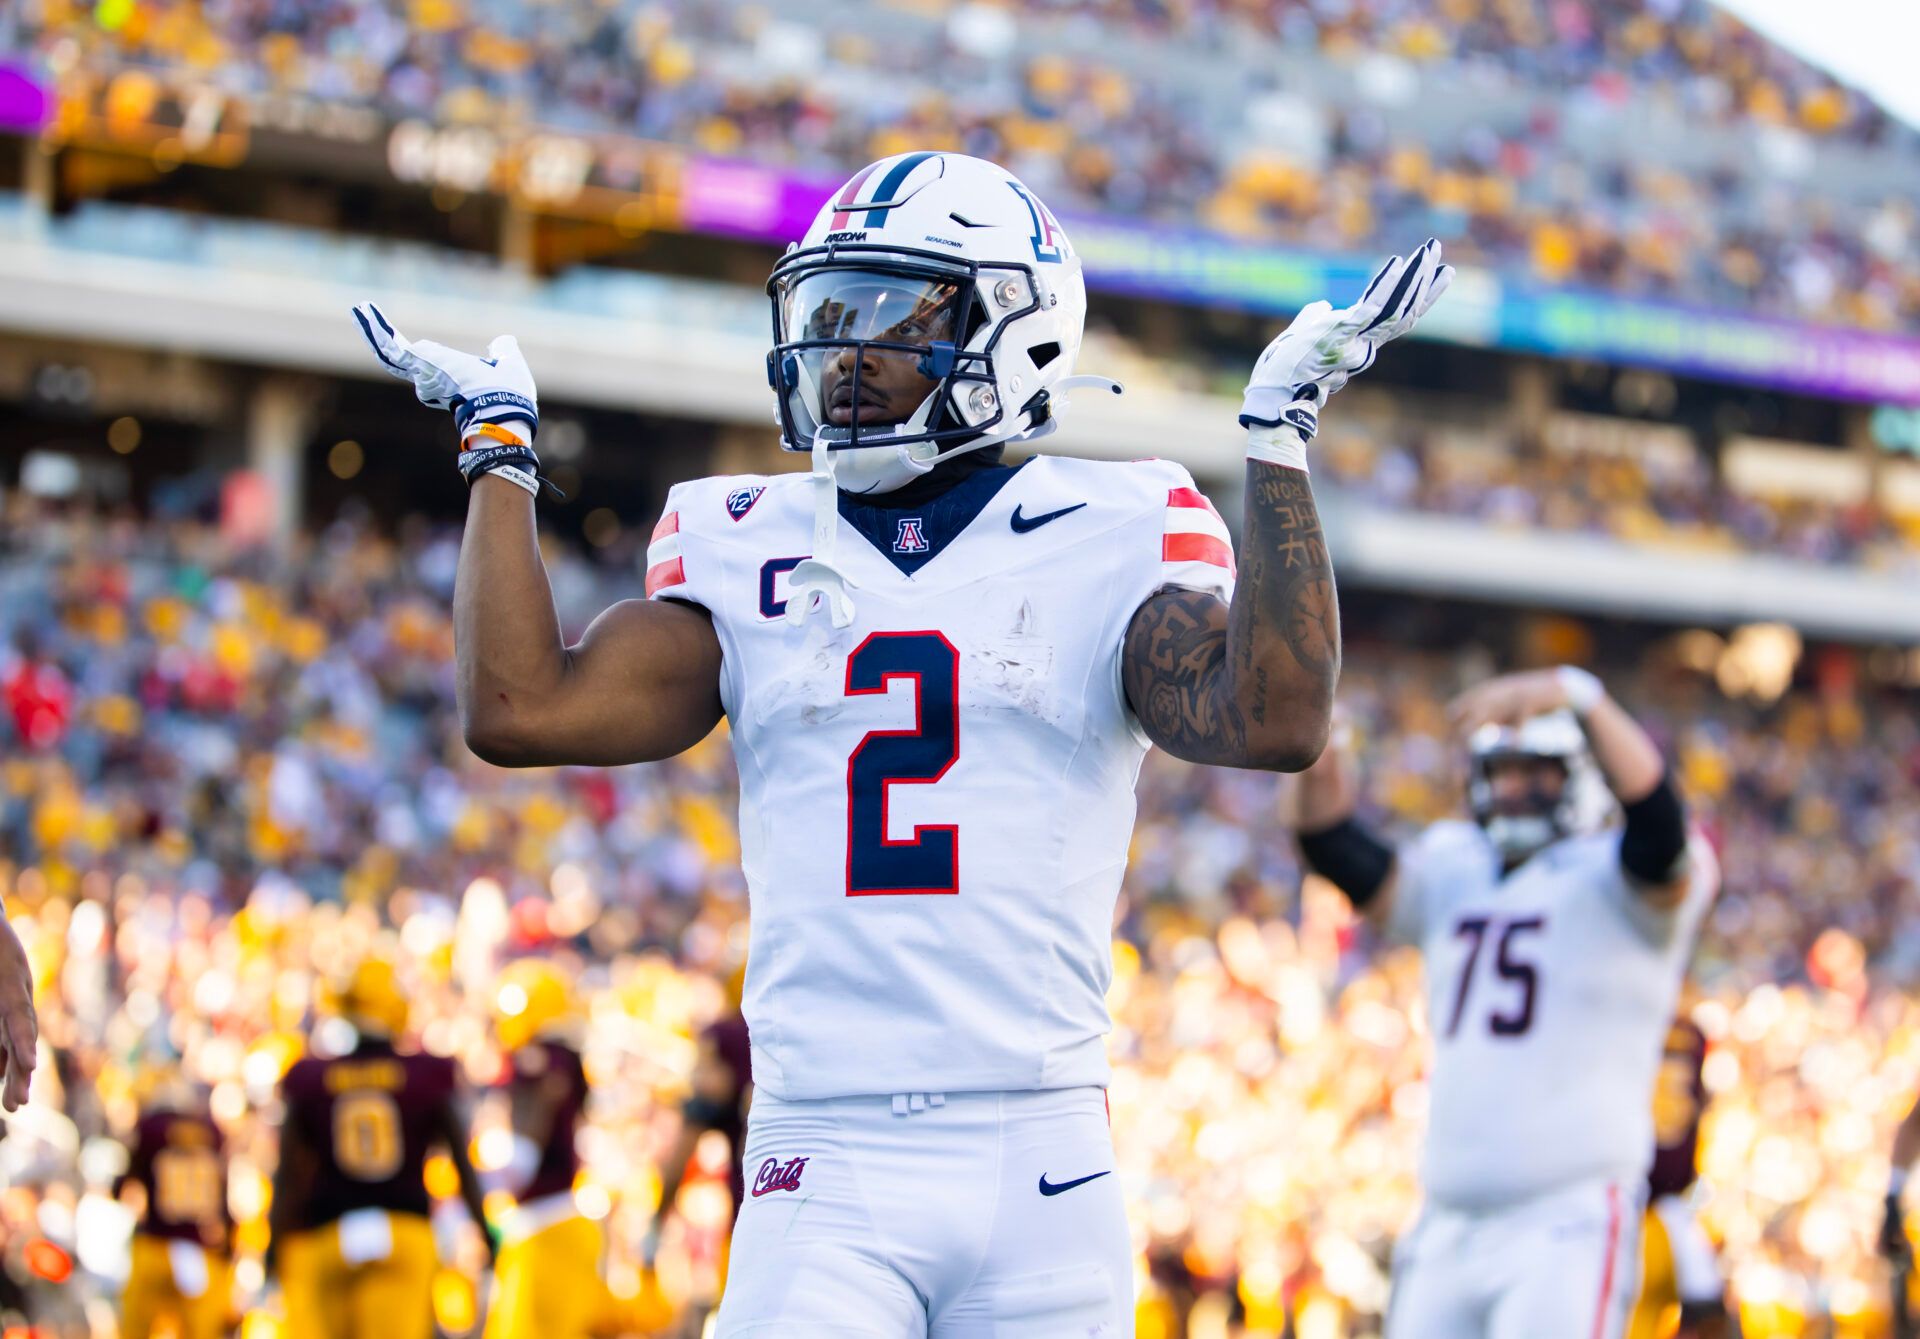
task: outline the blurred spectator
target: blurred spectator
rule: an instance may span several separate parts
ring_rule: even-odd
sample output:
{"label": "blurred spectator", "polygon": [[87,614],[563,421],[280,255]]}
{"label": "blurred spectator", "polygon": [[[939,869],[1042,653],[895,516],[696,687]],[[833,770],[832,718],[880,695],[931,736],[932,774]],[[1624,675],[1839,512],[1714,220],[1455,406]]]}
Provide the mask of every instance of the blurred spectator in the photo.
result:
{"label": "blurred spectator", "polygon": [[1322,439],[1327,476],[1339,492],[1387,509],[1422,511],[1474,519],[1505,528],[1535,528],[1606,536],[1622,542],[1696,552],[1747,552],[1771,554],[1809,562],[1885,570],[1912,568],[1920,517],[1891,513],[1870,501],[1842,506],[1805,497],[1744,495],[1715,479],[1704,455],[1674,465],[1645,454],[1543,447],[1509,440],[1496,432],[1442,442],[1417,429],[1371,435],[1335,429]]}

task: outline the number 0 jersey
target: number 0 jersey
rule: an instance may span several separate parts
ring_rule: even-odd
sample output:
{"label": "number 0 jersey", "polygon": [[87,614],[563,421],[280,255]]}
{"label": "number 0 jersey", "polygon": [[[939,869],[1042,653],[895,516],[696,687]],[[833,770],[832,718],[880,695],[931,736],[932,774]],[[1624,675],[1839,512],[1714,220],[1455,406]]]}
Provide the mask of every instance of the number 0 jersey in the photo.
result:
{"label": "number 0 jersey", "polygon": [[1705,841],[1695,836],[1689,850],[1689,889],[1676,909],[1654,907],[1634,890],[1619,864],[1619,829],[1557,841],[1502,877],[1500,856],[1476,824],[1443,821],[1401,852],[1388,937],[1422,948],[1434,1051],[1423,1181],[1428,1196],[1446,1207],[1473,1210],[1502,1207],[1594,1178],[1638,1185],[1655,1145],[1651,1102],[1662,1050],[1695,936],[1718,885],[1717,862]]}
{"label": "number 0 jersey", "polygon": [[376,1208],[426,1217],[432,1209],[423,1176],[428,1150],[443,1129],[443,1114],[454,1098],[457,1080],[454,1060],[429,1054],[397,1052],[386,1043],[366,1039],[349,1055],[327,1058],[307,1056],[293,1063],[281,1083],[286,1122],[296,1127],[319,1162],[296,1230],[322,1226],[355,1209]]}
{"label": "number 0 jersey", "polygon": [[742,859],[752,904],[745,1002],[755,1084],[788,1101],[863,1094],[1039,1089],[1104,1084],[1111,922],[1135,815],[1134,782],[1148,743],[1124,702],[1120,647],[1138,605],[1166,585],[1231,595],[1232,559],[1226,529],[1184,469],[1166,462],[1098,463],[1041,455],[1018,467],[985,468],[919,508],[857,506],[843,497],[833,565],[846,577],[856,616],[840,630],[818,609],[798,628],[786,622],[787,576],[812,547],[812,491],[807,476],[709,478],[674,487],[649,552],[648,596],[691,601],[709,610],[724,652],[721,691],[740,777]]}

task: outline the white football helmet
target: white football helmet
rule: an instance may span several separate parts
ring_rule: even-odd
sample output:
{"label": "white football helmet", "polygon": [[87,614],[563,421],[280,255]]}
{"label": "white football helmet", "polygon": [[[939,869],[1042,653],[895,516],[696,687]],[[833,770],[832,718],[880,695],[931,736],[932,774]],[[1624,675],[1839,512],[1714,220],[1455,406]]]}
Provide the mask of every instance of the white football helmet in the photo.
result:
{"label": "white football helmet", "polygon": [[[838,492],[890,493],[957,453],[1039,438],[1055,429],[1066,389],[1078,384],[1122,389],[1104,378],[1073,376],[1084,327],[1086,299],[1080,259],[1051,211],[1014,176],[990,162],[959,154],[921,151],[884,158],[856,174],[824,204],[802,242],[790,247],[768,280],[775,343],[767,359],[785,450],[811,452],[815,518],[813,553],[791,572],[788,619],[797,624],[822,607],[837,628],[852,623],[853,604],[834,560]],[[907,396],[927,388],[897,422],[861,424],[863,404],[903,410],[899,398],[874,389],[886,379]]]}
{"label": "white football helmet", "polygon": [[[783,449],[807,452],[822,444],[831,454],[839,488],[856,493],[896,489],[954,453],[1043,435],[1056,427],[1060,392],[1071,382],[1119,387],[1100,378],[1073,378],[1087,311],[1081,261],[1051,211],[1014,176],[993,163],[960,154],[921,151],[886,158],[857,172],[822,208],[807,233],[777,264],[768,283],[775,335],[767,372],[778,401]],[[931,389],[902,422],[862,425],[858,409],[867,395],[860,383],[868,352],[911,358]],[[852,365],[851,377],[835,376],[834,405],[827,404],[827,365],[838,358]]]}
{"label": "white football helmet", "polygon": [[[1516,727],[1490,724],[1478,728],[1470,738],[1469,804],[1474,818],[1508,862],[1517,863],[1563,837],[1598,830],[1611,808],[1610,795],[1591,755],[1583,729],[1572,711],[1560,710],[1528,718]],[[1557,797],[1537,796],[1524,812],[1503,811],[1494,798],[1489,768],[1497,761],[1511,758],[1550,759],[1562,764],[1567,778]]]}

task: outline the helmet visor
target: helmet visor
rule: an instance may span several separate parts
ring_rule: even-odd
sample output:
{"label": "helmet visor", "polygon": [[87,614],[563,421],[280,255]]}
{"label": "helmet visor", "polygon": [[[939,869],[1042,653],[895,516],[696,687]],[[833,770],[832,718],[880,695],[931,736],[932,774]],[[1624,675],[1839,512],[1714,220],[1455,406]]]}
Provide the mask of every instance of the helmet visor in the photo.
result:
{"label": "helmet visor", "polygon": [[924,348],[937,341],[958,343],[961,282],[876,271],[831,268],[805,273],[784,287],[781,306],[785,341],[875,342]]}
{"label": "helmet visor", "polygon": [[775,385],[783,400],[783,424],[787,437],[805,442],[824,432],[831,449],[940,440],[928,424],[956,362],[955,346],[962,333],[972,282],[922,270],[833,266],[813,269],[777,281],[775,296],[780,326]]}

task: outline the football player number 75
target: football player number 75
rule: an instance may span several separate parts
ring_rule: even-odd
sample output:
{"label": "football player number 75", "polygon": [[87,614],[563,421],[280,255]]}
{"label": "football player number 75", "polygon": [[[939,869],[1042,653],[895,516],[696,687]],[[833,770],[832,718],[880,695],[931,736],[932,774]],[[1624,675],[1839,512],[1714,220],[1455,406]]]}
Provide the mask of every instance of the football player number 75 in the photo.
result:
{"label": "football player number 75", "polygon": [[1493,945],[1493,971],[1506,988],[1505,997],[1486,1016],[1487,1027],[1495,1037],[1510,1038],[1526,1035],[1532,1025],[1539,982],[1537,967],[1526,957],[1525,937],[1544,931],[1546,921],[1540,915],[1503,921],[1490,916],[1462,916],[1454,928],[1454,936],[1468,940],[1467,954],[1461,970],[1445,1035],[1451,1037],[1457,1033],[1473,989],[1477,970],[1490,940]]}
{"label": "football player number 75", "polygon": [[892,681],[905,680],[912,684],[915,722],[911,729],[869,730],[851,753],[847,765],[848,795],[846,889],[848,896],[957,894],[957,825],[916,825],[910,838],[889,837],[890,796],[895,786],[931,784],[940,780],[957,760],[959,749],[959,653],[943,635],[935,631],[875,632],[864,639],[848,657],[845,692],[850,697],[886,693]]}

